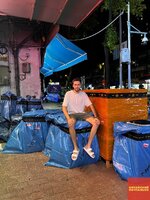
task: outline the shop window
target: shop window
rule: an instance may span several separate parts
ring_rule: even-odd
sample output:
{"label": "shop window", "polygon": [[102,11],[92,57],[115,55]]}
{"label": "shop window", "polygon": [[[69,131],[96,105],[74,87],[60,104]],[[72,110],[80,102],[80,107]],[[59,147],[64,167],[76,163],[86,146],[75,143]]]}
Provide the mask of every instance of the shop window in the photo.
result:
{"label": "shop window", "polygon": [[0,64],[0,72],[1,70],[0,77],[0,86],[8,86],[10,84],[9,79],[9,73],[8,66],[1,66]]}
{"label": "shop window", "polygon": [[[3,54],[0,50],[0,86],[9,86],[10,84],[10,76],[9,71],[8,60],[8,56],[7,52],[4,52],[3,50]],[[2,51],[2,48],[1,49]]]}

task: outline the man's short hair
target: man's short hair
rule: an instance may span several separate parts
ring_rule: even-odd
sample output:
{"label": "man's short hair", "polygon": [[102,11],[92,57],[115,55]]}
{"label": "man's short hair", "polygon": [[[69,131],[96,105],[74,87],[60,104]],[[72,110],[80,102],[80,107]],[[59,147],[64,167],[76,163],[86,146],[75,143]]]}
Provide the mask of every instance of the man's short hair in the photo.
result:
{"label": "man's short hair", "polygon": [[72,81],[72,85],[75,81],[79,81],[81,84],[81,79],[77,77],[76,79],[75,77]]}

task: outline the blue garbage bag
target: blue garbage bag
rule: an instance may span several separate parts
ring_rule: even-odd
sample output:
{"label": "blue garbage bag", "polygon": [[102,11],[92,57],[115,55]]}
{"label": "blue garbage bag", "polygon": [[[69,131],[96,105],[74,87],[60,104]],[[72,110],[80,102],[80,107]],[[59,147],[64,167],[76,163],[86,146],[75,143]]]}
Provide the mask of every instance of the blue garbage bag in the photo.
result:
{"label": "blue garbage bag", "polygon": [[35,110],[27,112],[23,114],[23,121],[26,122],[34,122],[32,123],[36,122],[38,123],[37,126],[37,131],[38,129],[38,125],[39,123],[41,128],[39,130],[41,133],[43,138],[44,146],[45,144],[46,139],[48,132],[49,124],[47,123],[45,119],[47,114],[47,113],[51,113],[52,112],[53,114],[53,110],[46,110],[43,109],[39,110]]}
{"label": "blue garbage bag", "polygon": [[11,125],[10,121],[3,119],[4,120],[0,121],[0,140],[4,140],[2,141],[7,142],[10,135],[10,131],[9,130]]}
{"label": "blue garbage bag", "polygon": [[17,96],[11,92],[9,91],[7,92],[3,94],[2,93],[1,100],[1,115],[4,119],[9,120],[10,120],[11,116],[15,114],[16,114],[16,106]]}
{"label": "blue garbage bag", "polygon": [[150,163],[149,165],[150,157],[150,121],[142,120],[141,121],[127,122],[118,122],[114,123],[114,133],[115,141],[114,139],[113,160],[113,164],[115,171],[119,174],[122,179],[126,180],[130,177],[150,177]]}
{"label": "blue garbage bag", "polygon": [[21,122],[22,118],[22,115],[16,114],[17,115],[12,115],[11,118],[9,132],[9,138],[11,134],[17,125]]}
{"label": "blue garbage bag", "polygon": [[59,84],[56,84],[52,85],[48,85],[47,90],[48,93],[60,93],[61,91],[61,86]]}
{"label": "blue garbage bag", "polygon": [[51,124],[51,122],[56,125],[61,125],[67,127],[67,123],[64,113],[63,115],[63,111],[61,109],[57,109],[52,112],[48,112],[45,118],[47,122],[50,122]]}
{"label": "blue garbage bag", "polygon": [[29,153],[41,151],[44,149],[45,145],[45,141],[47,136],[49,124],[45,121],[45,116],[47,112],[46,110],[34,110],[36,111],[27,112],[23,114],[23,116],[22,120],[18,125],[13,131],[10,136],[10,137],[5,146],[3,150],[3,153]]}
{"label": "blue garbage bag", "polygon": [[1,100],[0,102],[0,116],[1,114]]}
{"label": "blue garbage bag", "polygon": [[77,141],[80,152],[77,160],[75,161],[71,160],[71,155],[73,150],[73,146],[71,138],[69,132],[67,123],[65,117],[63,113],[59,111],[59,113],[52,114],[48,114],[46,117],[48,121],[48,119],[51,121],[45,145],[44,154],[48,156],[49,158],[48,162],[44,164],[47,166],[54,166],[64,168],[72,168],[81,166],[89,164],[96,163],[99,159],[99,155],[100,155],[99,151],[99,147],[98,143],[97,136],[94,137],[92,144],[92,148],[95,154],[95,158],[93,160],[83,149],[83,148],[87,143],[91,127],[90,123],[89,123],[85,121],[77,121],[75,128],[76,129],[77,137]]}
{"label": "blue garbage bag", "polygon": [[57,93],[49,93],[46,95],[46,99],[51,102],[56,102],[56,103],[60,101],[61,98],[59,94]]}
{"label": "blue garbage bag", "polygon": [[29,99],[28,102],[28,111],[37,110],[43,109],[42,102],[41,104],[41,99]]}
{"label": "blue garbage bag", "polygon": [[20,97],[18,97],[16,103],[16,114],[22,114],[26,112],[28,108],[28,103],[27,99]]}

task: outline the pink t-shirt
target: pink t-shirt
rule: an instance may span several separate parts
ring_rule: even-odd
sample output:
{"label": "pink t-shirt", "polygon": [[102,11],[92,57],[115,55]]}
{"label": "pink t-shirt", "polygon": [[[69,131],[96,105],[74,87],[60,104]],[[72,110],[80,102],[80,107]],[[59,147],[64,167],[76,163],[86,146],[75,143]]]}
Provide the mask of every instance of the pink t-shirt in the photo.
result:
{"label": "pink t-shirt", "polygon": [[63,103],[62,105],[66,107],[67,107],[68,112],[69,114],[78,113],[83,113],[86,105],[87,107],[91,105],[92,104],[86,93],[82,91],[80,91],[77,93],[72,90],[67,92],[66,92]]}

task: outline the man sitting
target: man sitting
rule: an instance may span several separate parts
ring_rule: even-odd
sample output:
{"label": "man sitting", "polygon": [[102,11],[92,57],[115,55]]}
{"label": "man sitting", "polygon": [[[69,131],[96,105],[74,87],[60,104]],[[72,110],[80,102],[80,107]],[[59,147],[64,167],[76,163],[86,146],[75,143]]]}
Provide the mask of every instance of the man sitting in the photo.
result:
{"label": "man sitting", "polygon": [[[95,158],[95,155],[91,147],[92,142],[95,135],[99,126],[100,122],[97,116],[95,109],[86,93],[85,92],[80,90],[81,86],[81,82],[79,78],[75,78],[72,82],[73,90],[66,92],[62,106],[62,109],[65,116],[67,120],[69,129],[69,132],[73,143],[74,149],[71,157],[73,161],[77,160],[79,153],[79,149],[77,143],[76,137],[75,124],[77,120],[84,120],[90,123],[92,126],[88,140],[88,142],[83,148],[88,155],[92,158]],[[85,112],[85,107],[90,107],[91,110],[94,116],[92,116],[88,113]]]}

